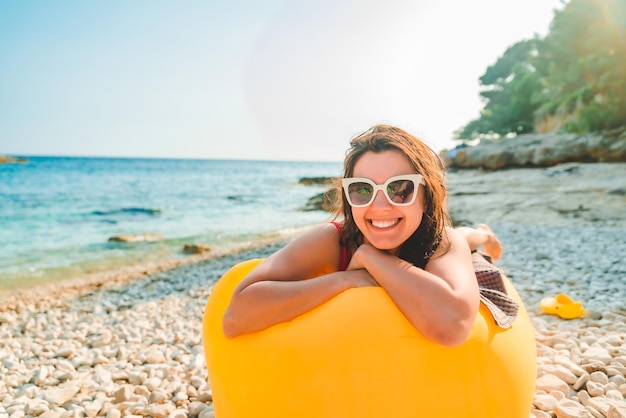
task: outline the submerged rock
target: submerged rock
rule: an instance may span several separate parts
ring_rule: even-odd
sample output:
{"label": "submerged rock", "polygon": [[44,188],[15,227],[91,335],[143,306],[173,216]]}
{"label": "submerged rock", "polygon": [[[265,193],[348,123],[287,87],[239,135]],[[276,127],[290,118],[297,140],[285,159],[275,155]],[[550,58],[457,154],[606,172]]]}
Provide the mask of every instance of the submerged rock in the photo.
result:
{"label": "submerged rock", "polygon": [[161,234],[145,233],[143,234],[129,234],[113,236],[108,239],[109,242],[123,242],[127,243],[144,242],[150,242],[161,241],[165,239]]}
{"label": "submerged rock", "polygon": [[196,244],[185,244],[183,248],[183,252],[187,254],[201,254],[203,253],[212,251],[212,248],[204,245]]}
{"label": "submerged rock", "polygon": [[29,162],[27,158],[18,157],[14,157],[4,156],[0,155],[0,164],[7,163],[24,163]]}
{"label": "submerged rock", "polygon": [[318,210],[330,212],[334,212],[334,202],[336,201],[337,189],[333,188],[309,198],[305,206],[302,210],[307,211],[314,211]]}
{"label": "submerged rock", "polygon": [[300,178],[299,183],[303,185],[321,185],[332,186],[335,180],[335,178],[331,177],[304,177]]}

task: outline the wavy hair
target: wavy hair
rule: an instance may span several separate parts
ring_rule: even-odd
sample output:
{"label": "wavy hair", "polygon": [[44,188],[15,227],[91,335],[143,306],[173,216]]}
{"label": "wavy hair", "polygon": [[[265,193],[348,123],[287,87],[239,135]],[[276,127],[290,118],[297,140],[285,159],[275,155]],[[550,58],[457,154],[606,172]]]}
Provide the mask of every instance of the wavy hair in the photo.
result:
{"label": "wavy hair", "polygon": [[[440,244],[447,245],[444,241],[444,228],[451,223],[446,207],[447,191],[445,184],[445,167],[443,162],[437,154],[421,140],[399,128],[387,125],[377,125],[352,139],[344,161],[344,168],[343,177],[352,177],[356,163],[365,152],[373,152],[378,153],[389,150],[399,151],[405,155],[413,166],[416,172],[422,175],[426,184],[424,188],[424,215],[418,228],[399,248],[399,257],[419,267],[424,268],[426,264]],[[343,216],[343,229],[341,235],[342,244],[347,246],[352,253],[364,242],[363,234],[358,228],[353,218],[351,208],[342,189],[339,180],[336,192],[335,212],[337,217]]]}

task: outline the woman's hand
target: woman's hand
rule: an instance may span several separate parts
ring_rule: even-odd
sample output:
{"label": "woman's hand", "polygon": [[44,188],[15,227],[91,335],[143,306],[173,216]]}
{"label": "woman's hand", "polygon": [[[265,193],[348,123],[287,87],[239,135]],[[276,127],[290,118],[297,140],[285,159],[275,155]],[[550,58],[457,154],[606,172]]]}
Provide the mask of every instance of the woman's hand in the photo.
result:
{"label": "woman's hand", "polygon": [[350,265],[345,273],[348,280],[352,283],[352,287],[364,287],[373,286],[377,287],[380,285],[376,281],[367,270],[363,268],[357,269],[350,269]]}
{"label": "woman's hand", "polygon": [[347,268],[347,271],[366,269],[365,261],[375,253],[382,253],[387,254],[387,252],[378,249],[369,244],[364,243],[355,251]]}
{"label": "woman's hand", "polygon": [[424,269],[418,268],[386,251],[380,250],[368,244],[361,245],[354,254],[348,267],[349,272],[356,271],[365,271],[384,289],[407,319],[425,336],[431,340],[447,346],[460,345],[467,337],[478,310],[479,298],[478,287],[472,267],[470,252],[466,241],[453,230],[446,229],[448,249],[431,258]]}

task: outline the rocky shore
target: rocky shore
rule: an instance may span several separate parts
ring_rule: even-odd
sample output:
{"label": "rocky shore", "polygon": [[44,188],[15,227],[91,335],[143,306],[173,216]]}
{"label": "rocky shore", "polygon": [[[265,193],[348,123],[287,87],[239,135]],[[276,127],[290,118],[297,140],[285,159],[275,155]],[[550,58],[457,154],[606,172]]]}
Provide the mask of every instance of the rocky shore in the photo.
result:
{"label": "rocky shore", "polygon": [[[450,210],[457,224],[489,223],[504,245],[504,255],[498,263],[518,289],[535,327],[538,356],[537,387],[531,417],[626,417],[626,263],[622,260],[626,251],[626,163],[572,163],[546,168],[517,168],[500,171],[450,170]],[[116,417],[213,417],[212,396],[204,361],[200,329],[204,307],[214,282],[233,264],[246,259],[267,256],[285,244],[281,240],[234,254],[218,256],[168,270],[140,271],[122,278],[96,280],[12,295],[0,297],[0,418],[97,416]],[[584,303],[588,315],[568,321],[542,313],[538,301],[561,291]]]}
{"label": "rocky shore", "polygon": [[547,167],[570,162],[626,162],[626,126],[622,128],[602,133],[574,134],[549,133],[545,134],[526,134],[517,136],[513,138],[502,138],[494,140],[483,140],[475,146],[461,146],[441,154],[448,167],[498,169],[517,167]]}

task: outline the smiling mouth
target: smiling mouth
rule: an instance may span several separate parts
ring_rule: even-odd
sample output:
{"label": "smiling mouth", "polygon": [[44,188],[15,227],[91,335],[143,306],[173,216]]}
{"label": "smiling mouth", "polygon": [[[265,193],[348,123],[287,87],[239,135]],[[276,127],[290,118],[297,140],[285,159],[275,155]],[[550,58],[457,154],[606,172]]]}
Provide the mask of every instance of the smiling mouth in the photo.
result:
{"label": "smiling mouth", "polygon": [[394,219],[392,220],[371,220],[370,222],[374,227],[384,229],[382,228],[387,228],[391,227],[395,225],[399,222],[399,219]]}

